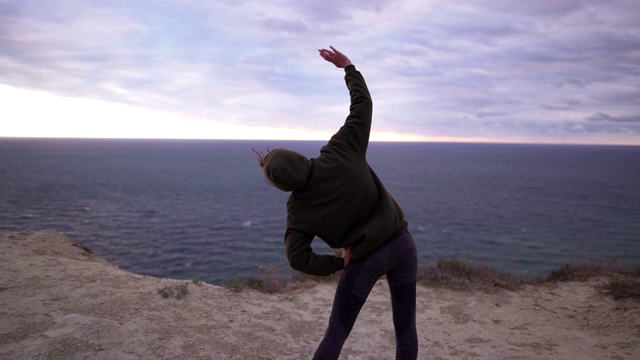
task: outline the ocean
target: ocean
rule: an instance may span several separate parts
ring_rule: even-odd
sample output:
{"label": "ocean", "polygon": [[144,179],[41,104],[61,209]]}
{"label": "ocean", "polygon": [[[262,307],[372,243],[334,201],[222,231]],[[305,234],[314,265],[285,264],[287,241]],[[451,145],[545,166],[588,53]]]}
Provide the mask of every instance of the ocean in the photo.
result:
{"label": "ocean", "polygon": [[[182,279],[198,279],[220,285],[229,280],[260,275],[265,268],[291,275],[283,250],[287,194],[267,185],[251,149],[285,147],[315,158],[324,142],[298,141],[25,139],[0,138],[0,231],[58,231],[91,248],[93,252],[127,270],[141,274]],[[455,258],[475,264],[486,265],[527,278],[539,278],[568,263],[604,261],[640,265],[640,147],[612,146],[434,143],[370,143],[368,161],[404,211],[417,246],[420,266],[433,265],[438,258]],[[334,253],[317,238],[312,245],[317,252]]]}

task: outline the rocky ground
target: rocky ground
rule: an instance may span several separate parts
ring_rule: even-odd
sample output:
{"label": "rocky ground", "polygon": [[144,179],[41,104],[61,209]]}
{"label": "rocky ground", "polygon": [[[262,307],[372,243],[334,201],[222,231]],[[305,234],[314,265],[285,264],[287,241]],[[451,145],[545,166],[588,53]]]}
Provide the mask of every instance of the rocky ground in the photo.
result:
{"label": "rocky ground", "polygon": [[[335,285],[330,283],[312,284],[285,293],[267,294],[252,290],[234,291],[216,286],[185,281],[147,277],[124,271],[87,251],[67,237],[57,233],[42,232],[38,233],[0,233],[0,359],[296,359],[310,359],[322,336],[330,310]],[[587,282],[529,285],[515,292],[503,291],[493,294],[478,292],[460,292],[439,288],[418,287],[418,321],[421,359],[528,359],[605,360],[640,359],[640,304],[633,300],[613,300],[597,291],[598,278]],[[341,359],[393,359],[395,347],[388,290],[384,281],[380,281],[369,298],[343,351]]]}

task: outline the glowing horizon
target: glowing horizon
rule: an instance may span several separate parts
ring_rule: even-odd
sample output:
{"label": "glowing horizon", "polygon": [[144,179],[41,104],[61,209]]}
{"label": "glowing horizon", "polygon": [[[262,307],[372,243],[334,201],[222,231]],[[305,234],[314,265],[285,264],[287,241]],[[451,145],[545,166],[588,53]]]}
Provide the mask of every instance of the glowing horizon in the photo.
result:
{"label": "glowing horizon", "polygon": [[[0,84],[0,96],[8,101],[0,111],[0,117],[3,118],[0,137],[95,138],[171,139],[272,140],[324,140],[330,138],[334,133],[272,127],[263,127],[229,124],[207,121],[133,106],[90,99],[79,99],[57,96],[45,92],[19,89]],[[377,132],[372,134],[372,141],[419,141],[425,138],[415,135]]]}
{"label": "glowing horizon", "polygon": [[[0,110],[0,138],[73,138],[96,139],[170,139],[193,140],[283,140],[319,141],[328,140],[334,132],[311,131],[300,129],[238,125],[186,117],[179,114],[175,114],[128,105],[91,99],[81,99],[58,96],[42,91],[26,90],[0,84],[0,97],[8,101]],[[640,142],[613,142],[529,141],[525,139],[504,139],[449,137],[432,137],[416,134],[404,134],[372,130],[371,142],[442,142],[487,143],[617,145],[640,145]]]}

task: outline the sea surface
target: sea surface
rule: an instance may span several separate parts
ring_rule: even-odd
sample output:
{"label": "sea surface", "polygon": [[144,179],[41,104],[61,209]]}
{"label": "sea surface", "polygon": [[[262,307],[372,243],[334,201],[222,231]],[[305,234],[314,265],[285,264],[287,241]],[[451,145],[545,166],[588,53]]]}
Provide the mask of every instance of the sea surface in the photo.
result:
{"label": "sea surface", "polygon": [[[252,151],[284,146],[314,158],[324,142],[151,140],[25,139],[0,138],[0,231],[56,230],[91,248],[93,252],[130,271],[153,276],[202,280],[219,285],[231,279],[260,275],[266,268],[292,275],[284,255],[283,240],[287,194],[267,185]],[[434,143],[371,143],[367,159],[404,211],[418,249],[420,266],[433,265],[436,259],[453,257],[530,278],[542,277],[565,264],[586,261],[611,261],[627,264],[640,264],[640,147]],[[334,252],[317,238],[312,245],[317,252]]]}

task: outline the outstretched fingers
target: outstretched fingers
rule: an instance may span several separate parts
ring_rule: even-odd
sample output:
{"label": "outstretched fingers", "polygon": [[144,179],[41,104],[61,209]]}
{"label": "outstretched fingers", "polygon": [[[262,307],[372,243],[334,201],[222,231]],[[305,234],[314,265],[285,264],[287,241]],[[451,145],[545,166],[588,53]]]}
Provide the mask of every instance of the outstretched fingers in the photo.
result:
{"label": "outstretched fingers", "polygon": [[319,49],[320,56],[326,60],[327,61],[331,62],[331,60],[335,55],[335,51],[333,52],[329,50],[325,49]]}

